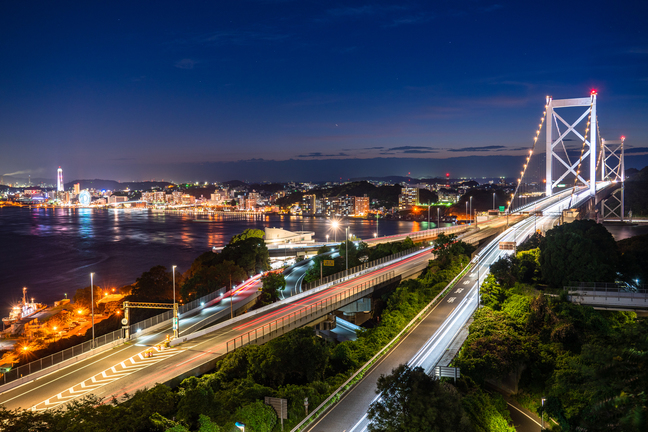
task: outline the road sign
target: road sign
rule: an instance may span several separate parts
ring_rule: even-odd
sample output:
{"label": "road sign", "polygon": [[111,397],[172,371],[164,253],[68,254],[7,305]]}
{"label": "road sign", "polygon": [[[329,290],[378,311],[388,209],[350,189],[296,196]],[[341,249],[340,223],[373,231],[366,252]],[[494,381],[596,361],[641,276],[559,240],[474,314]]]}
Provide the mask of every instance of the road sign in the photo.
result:
{"label": "road sign", "polygon": [[275,411],[279,419],[280,417],[282,430],[283,430],[283,419],[287,419],[287,399],[276,398],[272,397],[265,397],[265,404],[270,405]]}
{"label": "road sign", "polygon": [[334,266],[334,260],[323,260],[323,265],[326,266]]}
{"label": "road sign", "polygon": [[128,324],[128,320],[127,318],[123,318],[121,321],[122,325],[124,325],[124,326]]}
{"label": "road sign", "polygon": [[455,382],[460,376],[460,368],[438,366],[434,368],[434,376],[438,378],[445,377],[454,378]]}
{"label": "road sign", "polygon": [[505,206],[499,206],[499,210],[500,212],[504,212],[505,210]]}
{"label": "road sign", "polygon": [[499,242],[499,249],[502,250],[516,250],[516,243],[514,242]]}

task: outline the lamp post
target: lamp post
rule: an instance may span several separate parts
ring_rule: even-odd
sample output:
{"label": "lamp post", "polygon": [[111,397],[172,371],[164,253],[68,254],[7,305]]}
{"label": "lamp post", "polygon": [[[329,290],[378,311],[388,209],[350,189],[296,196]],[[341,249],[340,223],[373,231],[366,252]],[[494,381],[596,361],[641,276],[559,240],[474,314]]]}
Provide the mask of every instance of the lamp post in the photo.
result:
{"label": "lamp post", "polygon": [[496,194],[494,191],[493,196],[493,210],[495,210],[495,202]]}
{"label": "lamp post", "polygon": [[541,428],[544,429],[544,403],[546,399],[544,398],[541,399],[541,403],[543,410],[542,408],[541,419]]}
{"label": "lamp post", "polygon": [[473,198],[471,195],[470,200],[470,225],[472,225],[472,198]]}
{"label": "lamp post", "polygon": [[175,289],[175,272],[177,265],[172,265],[173,281],[173,325],[174,339],[177,339],[179,336],[179,328],[178,309],[176,300]]}
{"label": "lamp post", "polygon": [[429,231],[430,227],[430,200],[428,200],[428,224],[427,228]]}
{"label": "lamp post", "polygon": [[327,233],[326,238],[326,242],[328,243],[329,236]]}
{"label": "lamp post", "polygon": [[337,242],[337,238],[336,237],[337,233],[337,229],[339,225],[339,223],[335,220],[333,220],[331,225],[334,231],[334,242]]}
{"label": "lamp post", "polygon": [[233,319],[233,295],[232,288],[231,273],[229,277],[230,281],[230,301],[231,315],[231,319]]}
{"label": "lamp post", "polygon": [[90,273],[91,285],[91,309],[92,329],[92,343],[91,345],[93,349],[94,347],[95,332],[94,325],[94,307],[93,286],[93,280],[94,272]]}
{"label": "lamp post", "polygon": [[440,209],[437,205],[437,231],[440,227]]}
{"label": "lamp post", "polygon": [[348,237],[349,239],[348,231],[349,227],[348,226],[345,228],[346,232],[346,239],[345,243],[346,249],[346,270],[348,276]]}
{"label": "lamp post", "polygon": [[468,219],[468,201],[466,201],[465,206],[466,204],[466,209],[465,213],[466,215],[466,219]]}

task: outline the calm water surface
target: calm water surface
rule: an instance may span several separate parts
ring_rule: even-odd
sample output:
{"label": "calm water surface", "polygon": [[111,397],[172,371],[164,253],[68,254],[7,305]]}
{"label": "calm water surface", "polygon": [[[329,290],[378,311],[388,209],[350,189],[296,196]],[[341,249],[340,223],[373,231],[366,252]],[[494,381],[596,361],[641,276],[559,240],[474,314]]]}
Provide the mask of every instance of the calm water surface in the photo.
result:
{"label": "calm water surface", "polygon": [[[262,219],[234,220],[218,219],[210,223],[196,223],[193,215],[158,213],[142,210],[48,209],[0,208],[0,315],[8,310],[9,305],[20,298],[22,286],[28,287],[28,295],[41,302],[51,303],[67,294],[72,297],[76,289],[90,285],[90,272],[95,272],[95,283],[104,288],[119,287],[133,282],[143,272],[156,265],[178,265],[178,272],[187,270],[195,258],[215,245],[222,246],[228,243],[231,237],[247,228],[281,227],[291,231],[304,230],[315,231],[316,239],[324,241],[327,233],[334,239],[327,219],[283,216],[266,216]],[[427,222],[393,221],[379,221],[379,235],[391,235],[427,229]],[[376,221],[347,220],[351,233],[361,238],[371,238],[376,230]],[[338,239],[345,235],[338,231]]]}

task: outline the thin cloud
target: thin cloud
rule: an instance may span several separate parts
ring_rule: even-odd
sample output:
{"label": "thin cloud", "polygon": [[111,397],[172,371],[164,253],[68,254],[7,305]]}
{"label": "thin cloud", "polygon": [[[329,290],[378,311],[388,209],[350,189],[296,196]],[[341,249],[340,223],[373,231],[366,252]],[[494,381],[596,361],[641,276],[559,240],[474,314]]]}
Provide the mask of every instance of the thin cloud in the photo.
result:
{"label": "thin cloud", "polygon": [[628,148],[624,150],[624,151],[626,155],[629,154],[633,155],[634,154],[643,154],[647,152],[648,152],[648,147],[636,147],[632,148]]}
{"label": "thin cloud", "polygon": [[420,14],[410,16],[406,16],[399,18],[394,19],[391,24],[385,25],[385,27],[397,27],[402,25],[419,24],[430,22],[433,18],[432,15],[420,13]]}
{"label": "thin cloud", "polygon": [[428,150],[421,150],[413,149],[411,150],[407,150],[403,151],[403,153],[408,154],[423,154],[436,153],[439,151],[430,149]]}
{"label": "thin cloud", "polygon": [[303,155],[299,155],[296,157],[301,158],[308,158],[327,157],[342,157],[349,156],[348,154],[341,152],[337,154],[324,154],[320,152],[314,152],[307,154]]}
{"label": "thin cloud", "polygon": [[495,145],[491,146],[471,147],[458,148],[456,149],[448,149],[448,151],[453,152],[473,152],[492,151],[494,150],[498,151],[501,149],[508,149],[504,146]]}
{"label": "thin cloud", "polygon": [[428,146],[399,146],[401,147],[396,147],[390,148],[386,151],[398,151],[417,150],[433,150],[433,148]]}
{"label": "thin cloud", "polygon": [[187,58],[180,60],[175,63],[175,67],[181,69],[189,70],[194,68],[194,67],[197,63],[197,61]]}

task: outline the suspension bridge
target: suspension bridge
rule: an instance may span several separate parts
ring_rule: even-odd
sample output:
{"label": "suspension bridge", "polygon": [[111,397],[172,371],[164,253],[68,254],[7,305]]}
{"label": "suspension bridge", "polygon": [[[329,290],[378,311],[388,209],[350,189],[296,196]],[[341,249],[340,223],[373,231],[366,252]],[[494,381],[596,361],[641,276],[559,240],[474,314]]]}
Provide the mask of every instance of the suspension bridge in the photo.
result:
{"label": "suspension bridge", "polygon": [[[568,206],[572,213],[578,213],[579,217],[594,219],[598,221],[609,219],[624,221],[625,213],[624,197],[625,175],[624,157],[625,137],[614,140],[604,139],[601,133],[597,113],[597,93],[593,90],[588,97],[565,99],[557,99],[547,96],[541,118],[517,179],[516,186],[507,203],[507,212],[512,213],[532,211],[534,207],[533,203],[541,199],[550,197],[557,193],[571,189],[571,197]],[[575,196],[585,191],[589,192],[591,199],[584,202],[580,200],[578,208],[571,208],[575,201]],[[545,142],[544,149],[541,144],[543,133]]]}

